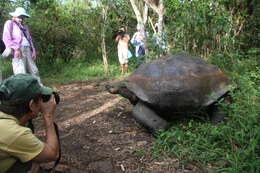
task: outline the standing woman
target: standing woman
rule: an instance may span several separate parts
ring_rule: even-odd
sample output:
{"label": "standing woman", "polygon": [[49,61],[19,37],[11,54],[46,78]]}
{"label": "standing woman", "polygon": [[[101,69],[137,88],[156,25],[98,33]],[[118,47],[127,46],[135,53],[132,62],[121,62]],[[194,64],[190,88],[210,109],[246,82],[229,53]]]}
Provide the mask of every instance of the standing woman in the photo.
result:
{"label": "standing woman", "polygon": [[142,30],[138,28],[137,31],[138,32],[135,32],[131,40],[131,43],[135,45],[135,56],[138,57],[143,56],[145,54],[144,51],[144,35],[141,33],[144,33],[140,31]]}
{"label": "standing woman", "polygon": [[3,40],[6,46],[7,47],[12,49],[13,55],[12,62],[13,72],[15,75],[21,73],[29,73],[36,77],[40,83],[39,71],[35,63],[36,58],[36,54],[34,46],[32,40],[31,35],[29,31],[28,26],[23,23],[24,19],[30,17],[26,12],[24,8],[19,7],[13,12],[9,13],[12,17],[12,19],[5,22],[3,33]]}
{"label": "standing woman", "polygon": [[117,42],[118,53],[118,57],[121,69],[121,73],[125,73],[128,72],[128,43],[130,39],[130,36],[126,33],[127,31],[127,27],[121,27],[119,31],[118,30],[115,40],[116,44]]}

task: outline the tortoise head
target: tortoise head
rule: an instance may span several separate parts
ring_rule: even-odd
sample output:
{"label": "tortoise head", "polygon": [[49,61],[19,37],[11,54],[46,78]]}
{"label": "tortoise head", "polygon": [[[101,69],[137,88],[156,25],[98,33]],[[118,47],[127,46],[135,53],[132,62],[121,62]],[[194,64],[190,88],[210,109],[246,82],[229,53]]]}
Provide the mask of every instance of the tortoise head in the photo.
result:
{"label": "tortoise head", "polygon": [[118,81],[120,82],[115,82],[108,84],[105,86],[106,90],[112,94],[118,94],[128,99],[129,99],[129,100],[132,104],[136,104],[138,100],[138,99],[134,93],[128,89],[126,85],[126,81]]}
{"label": "tortoise head", "polygon": [[110,83],[105,86],[106,90],[112,94],[119,94],[121,90],[124,90],[122,89],[126,88],[126,86],[124,82],[122,81],[118,81],[120,82],[116,82]]}

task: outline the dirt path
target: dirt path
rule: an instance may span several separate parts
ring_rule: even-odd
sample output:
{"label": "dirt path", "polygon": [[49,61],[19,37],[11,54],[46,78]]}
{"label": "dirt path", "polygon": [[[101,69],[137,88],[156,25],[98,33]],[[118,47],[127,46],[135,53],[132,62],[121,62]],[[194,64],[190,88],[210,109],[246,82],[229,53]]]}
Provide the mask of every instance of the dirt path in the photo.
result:
{"label": "dirt path", "polygon": [[[132,107],[127,100],[119,96],[109,94],[104,90],[104,86],[107,81],[97,81],[95,82],[88,82],[65,84],[58,88],[61,98],[61,102],[57,109],[56,121],[60,129],[60,133],[62,152],[62,158],[55,172],[74,173],[119,173],[123,172],[130,173],[141,173],[146,172],[159,173],[200,172],[193,167],[182,168],[177,159],[162,159],[164,158],[154,159],[146,152],[152,145],[154,139],[145,129],[135,122],[131,115],[131,111]],[[37,133],[41,138],[44,134],[41,120],[36,120]]]}

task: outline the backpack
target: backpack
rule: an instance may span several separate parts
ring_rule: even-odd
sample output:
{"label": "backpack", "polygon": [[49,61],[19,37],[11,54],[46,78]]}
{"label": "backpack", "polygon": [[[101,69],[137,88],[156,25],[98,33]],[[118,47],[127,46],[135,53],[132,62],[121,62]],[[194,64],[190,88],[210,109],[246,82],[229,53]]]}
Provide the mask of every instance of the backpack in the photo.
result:
{"label": "backpack", "polygon": [[3,53],[5,49],[5,45],[3,41],[4,40],[0,40],[0,54],[2,54]]}
{"label": "backpack", "polygon": [[[2,39],[0,43],[1,49],[0,54],[1,52],[2,57],[9,58],[13,57],[12,56],[12,49],[8,47],[6,47],[3,41]],[[11,36],[12,38],[13,28],[14,23],[11,19],[11,24],[10,28]]]}
{"label": "backpack", "polygon": [[138,50],[138,54],[141,56],[145,55],[145,50],[143,46],[140,46]]}

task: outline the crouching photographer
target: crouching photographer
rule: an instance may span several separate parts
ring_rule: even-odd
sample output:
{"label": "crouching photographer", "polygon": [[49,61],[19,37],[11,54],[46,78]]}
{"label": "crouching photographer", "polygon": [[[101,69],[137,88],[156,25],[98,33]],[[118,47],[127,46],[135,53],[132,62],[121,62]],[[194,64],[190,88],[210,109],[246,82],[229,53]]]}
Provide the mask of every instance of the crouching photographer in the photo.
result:
{"label": "crouching photographer", "polygon": [[[55,130],[54,115],[59,98],[57,94],[54,97],[54,93],[52,89],[41,85],[36,78],[29,74],[17,74],[6,79],[0,83],[0,134],[0,173],[25,173],[29,171],[34,172],[38,172],[39,168],[39,163],[44,163],[54,161],[60,156],[58,137]],[[43,142],[35,136],[30,128],[26,127],[27,123],[39,115],[43,117],[46,133],[46,141]]]}

